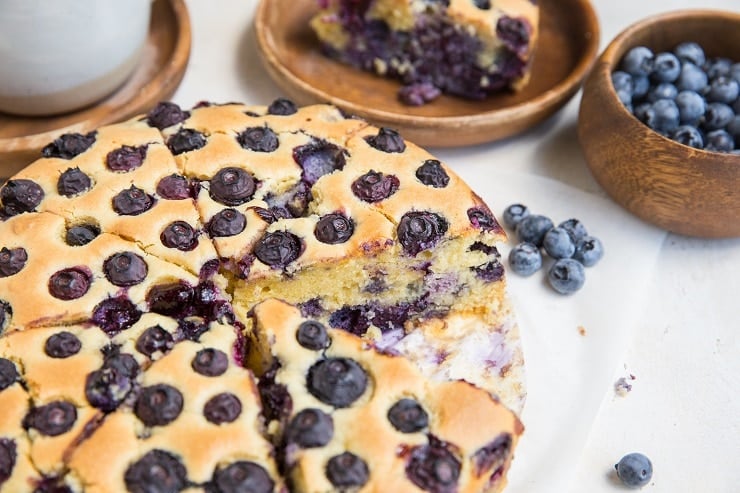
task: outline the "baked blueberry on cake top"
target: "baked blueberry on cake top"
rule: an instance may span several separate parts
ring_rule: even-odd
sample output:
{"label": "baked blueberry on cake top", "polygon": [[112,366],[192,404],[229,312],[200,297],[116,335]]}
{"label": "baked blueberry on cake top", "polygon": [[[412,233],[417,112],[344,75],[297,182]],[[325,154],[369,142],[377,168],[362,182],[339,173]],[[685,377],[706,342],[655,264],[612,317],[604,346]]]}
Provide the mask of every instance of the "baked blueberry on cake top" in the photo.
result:
{"label": "baked blueberry on cake top", "polygon": [[[42,156],[0,187],[0,407],[13,411],[0,414],[0,489],[14,491],[110,492],[131,491],[283,492],[368,490],[396,477],[408,491],[500,491],[521,427],[516,415],[524,403],[523,362],[518,330],[506,296],[506,278],[496,245],[506,237],[488,207],[449,167],[390,128],[377,128],[325,104],[299,108],[280,98],[267,106],[203,103],[188,110],[163,102],[148,114],[85,134],[65,134],[44,148]],[[397,456],[352,429],[367,420],[407,451]],[[464,419],[450,419],[449,403],[466,402],[462,416],[482,416],[483,428],[469,429]],[[325,443],[328,426],[357,445],[340,450]],[[286,445],[286,440],[305,444],[310,454]],[[389,375],[405,375],[395,385]],[[400,384],[410,392],[396,396]]]}
{"label": "baked blueberry on cake top", "polygon": [[318,0],[320,11],[311,19],[311,26],[327,55],[355,67],[399,80],[403,84],[398,97],[408,105],[421,105],[434,99],[442,92],[471,99],[479,99],[506,89],[520,90],[528,81],[538,33],[539,10],[534,0]]}

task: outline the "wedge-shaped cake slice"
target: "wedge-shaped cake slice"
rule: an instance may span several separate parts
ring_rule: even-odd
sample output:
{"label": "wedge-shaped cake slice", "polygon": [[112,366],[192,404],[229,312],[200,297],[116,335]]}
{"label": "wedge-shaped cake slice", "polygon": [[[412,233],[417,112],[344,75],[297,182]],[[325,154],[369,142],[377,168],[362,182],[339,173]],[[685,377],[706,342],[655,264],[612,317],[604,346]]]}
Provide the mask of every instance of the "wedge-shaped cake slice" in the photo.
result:
{"label": "wedge-shaped cake slice", "polygon": [[253,312],[253,342],[250,355],[253,362],[262,364],[264,371],[260,380],[261,393],[278,445],[278,458],[287,474],[290,487],[297,492],[362,491],[400,491],[467,492],[500,491],[506,483],[506,474],[523,427],[516,415],[485,391],[463,381],[431,381],[406,359],[378,353],[359,338],[344,331],[328,328],[315,320],[302,317],[298,309],[281,301],[269,300],[258,305]]}

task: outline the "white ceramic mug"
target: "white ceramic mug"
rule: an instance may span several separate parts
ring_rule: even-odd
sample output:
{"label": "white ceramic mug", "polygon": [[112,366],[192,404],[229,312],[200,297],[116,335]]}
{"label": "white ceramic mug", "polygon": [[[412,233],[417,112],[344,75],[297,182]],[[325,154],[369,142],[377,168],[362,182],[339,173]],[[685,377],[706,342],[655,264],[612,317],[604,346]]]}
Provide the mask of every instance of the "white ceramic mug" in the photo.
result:
{"label": "white ceramic mug", "polygon": [[50,115],[76,110],[96,102],[115,91],[132,73],[138,62],[148,34],[152,0],[0,0],[0,112],[24,115]]}

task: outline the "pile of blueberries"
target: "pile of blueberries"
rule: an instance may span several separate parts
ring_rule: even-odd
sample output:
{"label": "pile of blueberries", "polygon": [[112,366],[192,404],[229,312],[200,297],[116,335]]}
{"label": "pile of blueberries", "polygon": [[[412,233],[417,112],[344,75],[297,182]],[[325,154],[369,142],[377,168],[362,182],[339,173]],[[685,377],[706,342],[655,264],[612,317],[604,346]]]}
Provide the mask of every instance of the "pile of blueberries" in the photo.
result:
{"label": "pile of blueberries", "polygon": [[679,44],[671,51],[655,53],[646,46],[636,46],[627,51],[611,76],[613,86],[620,100],[635,117],[657,132],[684,145],[709,151],[740,154],[740,63],[724,57],[707,57],[701,45],[691,40]]}
{"label": "pile of blueberries", "polygon": [[516,273],[523,276],[530,276],[543,267],[543,251],[554,260],[547,273],[547,279],[551,287],[561,294],[571,294],[582,288],[585,282],[585,267],[592,267],[602,258],[604,251],[601,241],[596,237],[589,234],[581,221],[573,217],[555,226],[552,220],[545,215],[531,214],[527,206],[520,204],[512,204],[505,209],[503,215],[504,224],[514,231],[519,243],[512,248],[508,258],[511,269]]}

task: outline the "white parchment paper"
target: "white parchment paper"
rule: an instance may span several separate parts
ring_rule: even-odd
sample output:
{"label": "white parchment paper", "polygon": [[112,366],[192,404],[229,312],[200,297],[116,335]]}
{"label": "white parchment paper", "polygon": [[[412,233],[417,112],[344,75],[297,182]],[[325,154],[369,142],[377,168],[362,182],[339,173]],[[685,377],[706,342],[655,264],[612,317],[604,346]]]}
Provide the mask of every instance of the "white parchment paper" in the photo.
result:
{"label": "white parchment paper", "polygon": [[[466,164],[453,167],[489,205],[501,222],[503,210],[512,203],[524,203],[535,213],[546,215],[556,224],[573,217],[580,219],[592,235],[599,237],[604,245],[605,255],[597,265],[586,269],[586,283],[580,291],[568,296],[559,295],[546,283],[546,270],[552,260],[546,260],[542,270],[527,278],[508,272],[509,291],[521,329],[526,366],[528,397],[522,417],[526,430],[519,444],[509,477],[508,493],[567,492],[602,401],[607,394],[613,394],[614,374],[636,333],[636,317],[643,313],[648,289],[665,232],[642,222],[609,200],[550,179],[533,175],[493,171],[488,164]],[[516,240],[513,232],[509,230],[510,242],[502,251],[505,259]]]}

